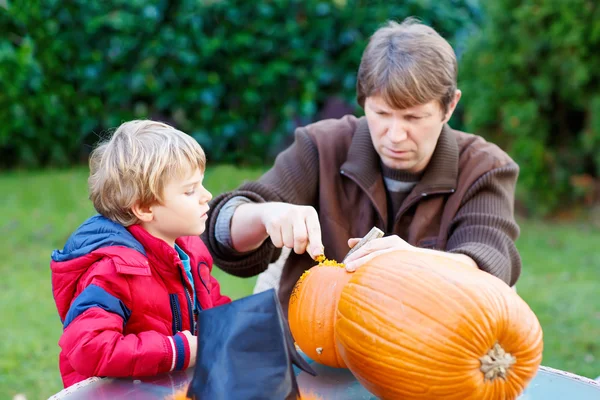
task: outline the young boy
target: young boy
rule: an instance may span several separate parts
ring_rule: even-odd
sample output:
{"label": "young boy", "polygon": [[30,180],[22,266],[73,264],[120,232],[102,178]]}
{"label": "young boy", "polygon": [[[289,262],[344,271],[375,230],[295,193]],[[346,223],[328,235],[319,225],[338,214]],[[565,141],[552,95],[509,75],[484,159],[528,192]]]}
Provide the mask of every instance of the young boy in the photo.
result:
{"label": "young boy", "polygon": [[196,319],[199,311],[230,302],[229,298],[220,294],[219,283],[211,276],[212,258],[199,236],[204,231],[211,193],[202,186],[206,157],[200,145],[187,135],[163,123],[151,121],[132,121],[123,124],[115,131],[110,140],[99,145],[90,156],[90,176],[88,180],[90,198],[99,214],[85,221],[69,238],[63,250],[54,250],[51,263],[53,294],[64,329],[59,342],[61,349],[59,364],[65,388],[90,376],[141,377],[187,368],[195,363],[197,340]]}

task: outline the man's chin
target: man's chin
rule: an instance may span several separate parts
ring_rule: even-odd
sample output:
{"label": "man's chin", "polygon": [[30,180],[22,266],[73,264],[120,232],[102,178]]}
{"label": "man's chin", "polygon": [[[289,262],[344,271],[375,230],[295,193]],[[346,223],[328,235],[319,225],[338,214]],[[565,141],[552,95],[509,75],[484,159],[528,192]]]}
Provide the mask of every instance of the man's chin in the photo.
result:
{"label": "man's chin", "polygon": [[382,160],[385,166],[391,169],[397,170],[401,170],[406,171],[412,169],[415,165],[414,161],[406,160],[399,160],[391,159],[387,158]]}

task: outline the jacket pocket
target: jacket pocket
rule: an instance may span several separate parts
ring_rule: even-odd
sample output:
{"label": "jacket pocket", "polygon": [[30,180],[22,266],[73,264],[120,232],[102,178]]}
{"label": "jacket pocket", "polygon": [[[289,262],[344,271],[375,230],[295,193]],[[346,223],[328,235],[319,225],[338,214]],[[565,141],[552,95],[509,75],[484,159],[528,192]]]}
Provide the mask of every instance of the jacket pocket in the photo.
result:
{"label": "jacket pocket", "polygon": [[182,330],[182,326],[181,309],[180,305],[179,300],[176,294],[169,294],[171,311],[172,313],[172,325],[173,335]]}

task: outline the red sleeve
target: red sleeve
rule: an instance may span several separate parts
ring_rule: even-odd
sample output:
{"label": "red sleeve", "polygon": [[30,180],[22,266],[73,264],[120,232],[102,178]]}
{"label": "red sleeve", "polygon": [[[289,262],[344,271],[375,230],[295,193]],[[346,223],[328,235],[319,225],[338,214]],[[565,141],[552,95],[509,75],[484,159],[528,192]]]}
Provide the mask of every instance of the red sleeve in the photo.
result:
{"label": "red sleeve", "polygon": [[124,334],[124,327],[131,312],[131,298],[126,277],[116,273],[108,275],[96,275],[91,278],[73,301],[64,322],[64,331],[59,344],[72,367],[79,373],[86,376],[137,377],[154,375],[176,369],[183,369],[188,366],[190,355],[189,344],[185,336],[180,333],[174,336],[168,336],[152,331],[143,332],[136,334]]}

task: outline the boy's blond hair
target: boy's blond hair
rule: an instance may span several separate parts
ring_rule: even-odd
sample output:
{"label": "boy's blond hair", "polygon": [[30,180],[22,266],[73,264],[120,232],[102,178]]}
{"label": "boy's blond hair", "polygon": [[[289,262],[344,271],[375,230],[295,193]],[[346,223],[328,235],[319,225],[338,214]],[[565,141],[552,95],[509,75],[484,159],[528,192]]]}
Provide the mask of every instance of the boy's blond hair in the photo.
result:
{"label": "boy's blond hair", "polygon": [[366,98],[373,95],[380,95],[389,106],[399,109],[403,109],[437,100],[445,114],[457,88],[458,65],[455,54],[449,43],[432,28],[413,18],[409,18],[400,24],[391,21],[374,33],[363,53],[357,77],[357,101],[363,109]]}
{"label": "boy's blond hair", "polygon": [[192,137],[164,123],[148,120],[135,120],[121,124],[109,140],[101,143],[90,155],[90,175],[88,180],[89,194],[95,208],[102,215],[127,227],[139,222],[131,209],[137,202],[144,207],[156,203],[162,203],[163,189],[170,179],[181,178],[197,169],[204,173],[206,161],[203,149]]}

